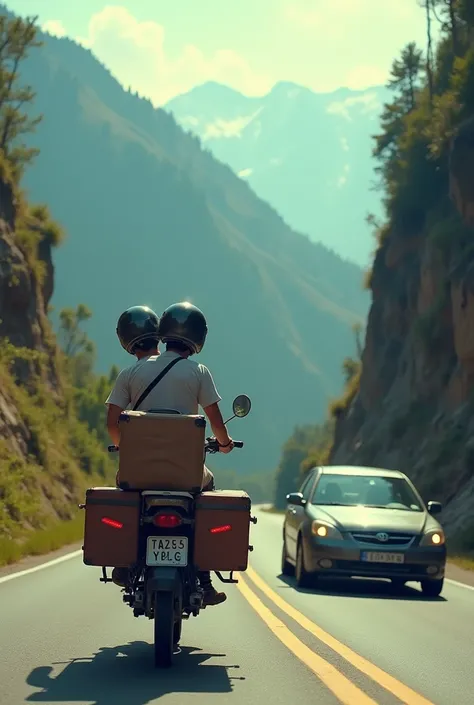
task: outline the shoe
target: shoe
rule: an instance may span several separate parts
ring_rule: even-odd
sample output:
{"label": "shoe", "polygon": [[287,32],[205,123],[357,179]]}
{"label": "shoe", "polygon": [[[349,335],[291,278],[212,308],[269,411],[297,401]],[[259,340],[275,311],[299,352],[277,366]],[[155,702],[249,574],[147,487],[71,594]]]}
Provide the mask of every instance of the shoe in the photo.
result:
{"label": "shoe", "polygon": [[213,587],[204,590],[203,596],[203,607],[217,605],[222,603],[226,601],[227,596],[224,592],[219,592]]}
{"label": "shoe", "polygon": [[128,573],[129,573],[128,569],[123,567],[119,568],[117,567],[113,569],[111,577],[112,581],[118,586],[122,588],[126,587],[128,580]]}

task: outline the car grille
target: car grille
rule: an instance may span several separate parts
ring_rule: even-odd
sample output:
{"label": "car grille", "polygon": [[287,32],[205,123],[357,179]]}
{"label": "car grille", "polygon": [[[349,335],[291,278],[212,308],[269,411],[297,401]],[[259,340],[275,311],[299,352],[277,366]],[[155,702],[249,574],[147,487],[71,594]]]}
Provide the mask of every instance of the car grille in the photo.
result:
{"label": "car grille", "polygon": [[[354,540],[360,544],[368,544],[380,546],[395,546],[393,545],[409,547],[415,538],[413,534],[382,532],[352,532],[351,535]],[[384,541],[380,540],[376,535],[381,533],[385,533],[388,537],[388,540]]]}

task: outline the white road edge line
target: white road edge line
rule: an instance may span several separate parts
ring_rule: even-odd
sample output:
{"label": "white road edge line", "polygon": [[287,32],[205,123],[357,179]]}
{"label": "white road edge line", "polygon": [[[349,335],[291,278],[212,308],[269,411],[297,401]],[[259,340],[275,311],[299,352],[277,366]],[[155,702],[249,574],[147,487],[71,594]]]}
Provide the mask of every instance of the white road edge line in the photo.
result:
{"label": "white road edge line", "polygon": [[[79,556],[84,552],[80,549],[60,557],[44,563],[42,563],[32,568],[16,572],[0,578],[0,584],[7,582],[11,580],[35,573],[36,572],[53,566]],[[445,581],[453,585],[472,591],[474,591],[474,587],[457,581],[446,578]]]}
{"label": "white road edge line", "polygon": [[462,583],[461,582],[446,578],[445,581],[453,585],[464,588],[469,590],[474,591],[474,586],[469,585]]}
{"label": "white road edge line", "polygon": [[60,557],[38,565],[34,567],[13,573],[3,577],[0,577],[0,584],[1,584],[20,577],[25,576],[61,563],[71,559],[77,557],[83,553],[81,549],[75,551]]}

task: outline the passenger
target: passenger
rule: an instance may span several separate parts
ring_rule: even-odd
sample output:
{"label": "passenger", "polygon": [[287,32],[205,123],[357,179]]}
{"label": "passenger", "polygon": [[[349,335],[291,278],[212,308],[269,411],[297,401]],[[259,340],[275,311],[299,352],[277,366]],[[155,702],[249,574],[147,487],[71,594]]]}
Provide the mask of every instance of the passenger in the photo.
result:
{"label": "passenger", "polygon": [[[211,374],[207,367],[190,359],[192,355],[201,352],[207,336],[207,324],[203,313],[190,303],[182,302],[173,305],[166,309],[159,321],[155,313],[145,307],[136,307],[129,309],[120,317],[117,327],[117,334],[123,348],[138,358],[137,363],[121,371],[106,402],[108,406],[107,425],[110,437],[115,445],[120,446],[119,417],[123,410],[135,406],[145,389],[174,359],[182,359],[161,380],[159,384],[137,408],[143,410],[154,408],[169,408],[188,415],[197,414],[201,405],[209,421],[213,432],[220,446],[220,452],[227,453],[233,449],[233,442],[226,429],[219,406],[220,396],[217,391]],[[199,581],[204,593],[203,604],[207,606],[220,604],[226,600],[226,594],[215,590],[212,585],[210,572],[199,572]],[[202,491],[215,490],[214,477],[208,468],[204,466]],[[127,579],[127,569],[114,568],[112,578],[117,585],[124,587]],[[159,355],[157,348],[159,338],[166,344],[166,352]]]}

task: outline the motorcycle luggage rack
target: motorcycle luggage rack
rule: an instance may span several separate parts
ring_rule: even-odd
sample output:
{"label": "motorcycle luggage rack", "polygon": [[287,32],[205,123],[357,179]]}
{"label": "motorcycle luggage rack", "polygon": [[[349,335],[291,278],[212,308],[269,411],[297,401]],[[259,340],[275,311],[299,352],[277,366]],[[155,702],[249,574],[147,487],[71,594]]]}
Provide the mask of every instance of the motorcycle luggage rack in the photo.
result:
{"label": "motorcycle luggage rack", "polygon": [[233,572],[235,571],[230,571],[230,577],[228,578],[224,578],[221,573],[222,572],[216,571],[214,571],[217,576],[222,583],[230,584],[231,583],[237,584],[239,582],[238,580],[233,578]]}

